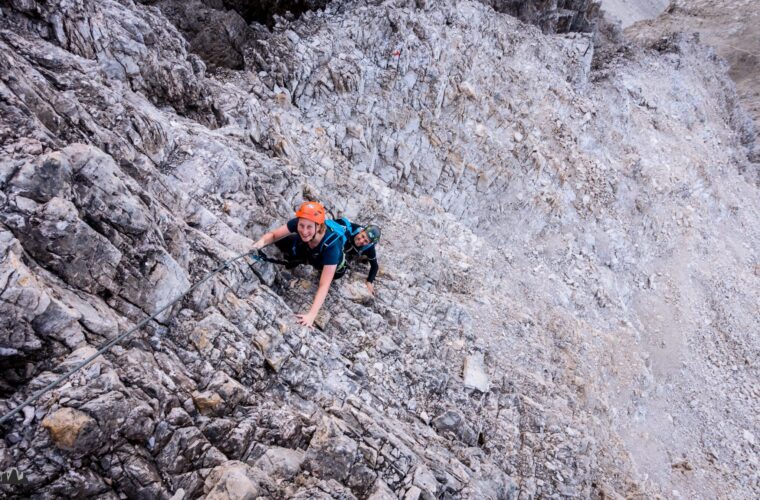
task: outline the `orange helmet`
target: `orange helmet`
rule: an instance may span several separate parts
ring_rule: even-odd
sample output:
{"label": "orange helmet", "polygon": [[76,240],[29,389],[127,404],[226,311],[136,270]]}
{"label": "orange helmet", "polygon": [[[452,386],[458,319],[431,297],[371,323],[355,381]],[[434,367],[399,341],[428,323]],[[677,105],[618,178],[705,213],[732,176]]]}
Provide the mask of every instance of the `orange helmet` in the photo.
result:
{"label": "orange helmet", "polygon": [[325,224],[325,210],[322,204],[318,202],[304,202],[295,213],[295,217],[310,220],[318,224]]}

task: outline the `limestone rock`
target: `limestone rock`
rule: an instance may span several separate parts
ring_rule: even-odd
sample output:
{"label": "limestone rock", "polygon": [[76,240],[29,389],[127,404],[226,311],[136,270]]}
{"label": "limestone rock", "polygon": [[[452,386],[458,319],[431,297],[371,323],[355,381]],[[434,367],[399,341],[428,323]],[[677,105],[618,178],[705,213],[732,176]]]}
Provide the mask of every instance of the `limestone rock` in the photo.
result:
{"label": "limestone rock", "polygon": [[422,494],[422,490],[418,487],[416,485],[412,485],[406,492],[404,496],[404,500],[419,500]]}
{"label": "limestone rock", "polygon": [[205,498],[220,500],[224,499],[245,500],[252,500],[260,496],[262,492],[259,483],[255,477],[251,468],[247,465],[241,462],[235,461],[229,461],[212,469],[204,482],[204,488]]}
{"label": "limestone rock", "polygon": [[438,482],[429,468],[421,464],[415,468],[413,478],[413,484],[417,486],[422,490],[427,492],[430,494],[435,496],[438,489]]}
{"label": "limestone rock", "polygon": [[490,389],[490,384],[489,379],[485,371],[483,354],[478,354],[467,356],[464,363],[464,387],[472,389],[476,389],[484,393],[488,392]]}
{"label": "limestone rock", "polygon": [[381,336],[376,343],[376,347],[378,351],[384,354],[389,354],[398,351],[399,349],[398,345],[391,338],[387,336]]}
{"label": "limestone rock", "polygon": [[[242,1],[40,2],[2,2],[0,25],[0,406],[2,414],[199,282],[189,294],[4,424],[0,466],[19,468],[29,484],[0,486],[6,496],[137,498],[225,496],[280,498],[588,498],[602,496],[714,498],[727,483],[736,497],[757,498],[754,417],[759,414],[755,365],[758,225],[757,133],[741,102],[755,115],[753,68],[736,44],[754,40],[748,2],[677,4],[657,20],[622,32],[599,17],[596,1]],[[383,227],[375,296],[366,295],[364,263],[330,287],[315,330],[297,326],[294,315],[311,306],[320,273],[302,265],[292,271],[270,263],[227,262],[286,221],[304,199],[322,201],[331,215]],[[729,29],[715,30],[716,49],[705,47],[694,36],[669,32],[701,23],[707,11]],[[55,426],[54,414],[73,410],[77,424]],[[488,367],[479,357],[464,358],[471,352],[488,352]],[[714,52],[729,56],[730,76]],[[672,460],[674,448],[689,459]]]}
{"label": "limestone rock", "polygon": [[460,440],[469,445],[474,445],[477,441],[477,434],[467,422],[461,412],[454,410],[449,410],[433,419],[432,424],[438,432],[443,434],[450,433]]}
{"label": "limestone rock", "polygon": [[273,328],[257,331],[254,335],[255,342],[261,351],[267,363],[274,371],[278,372],[289,358],[292,354],[290,348],[285,341],[282,332]]}
{"label": "limestone rock", "polygon": [[202,458],[205,451],[209,450],[209,443],[197,428],[193,427],[186,427],[177,430],[172,434],[170,439],[157,456],[156,461],[157,465],[163,470],[165,470],[172,474],[178,474],[183,473],[198,467],[202,462]]}
{"label": "limestone rock", "polygon": [[239,402],[245,398],[246,394],[246,390],[244,386],[232,378],[224,372],[218,371],[209,382],[206,389],[220,395],[231,411]]}
{"label": "limestone rock", "polygon": [[43,419],[41,425],[50,432],[51,437],[56,446],[64,450],[76,452],[80,454],[89,453],[101,445],[100,438],[100,432],[97,422],[91,417],[85,413],[72,408],[65,407],[57,410]]}
{"label": "limestone rock", "polygon": [[373,295],[369,291],[364,283],[360,282],[351,282],[341,288],[341,293],[350,300],[362,304],[366,304],[371,302]]}
{"label": "limestone rock", "polygon": [[518,17],[524,21],[538,25],[546,33],[559,33],[577,31],[590,31],[592,23],[597,22],[600,15],[600,2],[592,0],[570,0],[561,3],[561,7],[555,0],[541,1],[480,0],[486,4],[491,6],[497,11]]}
{"label": "limestone rock", "polygon": [[17,194],[30,198],[40,203],[44,203],[55,197],[65,198],[71,188],[71,181],[72,169],[67,156],[58,151],[37,158],[33,161],[24,164],[9,182]]}
{"label": "limestone rock", "polygon": [[69,201],[54,197],[42,206],[29,220],[29,228],[18,227],[16,235],[39,260],[56,271],[69,283],[95,293],[108,289],[116,289],[115,278],[118,265],[122,257],[122,253],[108,241],[80,219],[75,206]]}
{"label": "limestone rock", "polygon": [[254,466],[262,471],[270,477],[290,480],[299,473],[306,454],[302,451],[288,449],[286,448],[274,447],[269,449],[255,462]]}
{"label": "limestone rock", "polygon": [[393,492],[387,485],[386,483],[379,479],[375,483],[372,490],[371,494],[368,496],[368,500],[394,500],[398,498]]}
{"label": "limestone rock", "polygon": [[358,447],[357,442],[341,433],[335,422],[328,418],[324,418],[313,436],[303,462],[303,467],[321,478],[343,481],[350,475],[352,467],[358,456]]}
{"label": "limestone rock", "polygon": [[224,413],[224,409],[225,403],[221,396],[217,393],[212,391],[195,391],[193,394],[193,402],[200,413],[206,415],[218,415]]}

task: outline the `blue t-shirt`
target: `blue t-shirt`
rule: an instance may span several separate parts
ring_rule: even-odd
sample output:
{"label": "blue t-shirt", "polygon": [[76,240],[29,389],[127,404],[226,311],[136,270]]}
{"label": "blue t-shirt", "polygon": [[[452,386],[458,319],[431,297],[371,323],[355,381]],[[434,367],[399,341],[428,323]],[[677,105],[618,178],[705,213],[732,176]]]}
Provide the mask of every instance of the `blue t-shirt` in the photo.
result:
{"label": "blue t-shirt", "polygon": [[333,231],[328,228],[319,245],[314,248],[310,248],[307,243],[303,242],[297,232],[298,218],[292,218],[287,223],[287,227],[290,232],[295,234],[297,239],[294,243],[297,247],[295,253],[302,255],[306,258],[309,264],[318,269],[322,269],[323,266],[330,265],[338,265],[342,260],[343,254],[343,250],[337,239],[331,245],[325,245],[325,240],[326,242]]}

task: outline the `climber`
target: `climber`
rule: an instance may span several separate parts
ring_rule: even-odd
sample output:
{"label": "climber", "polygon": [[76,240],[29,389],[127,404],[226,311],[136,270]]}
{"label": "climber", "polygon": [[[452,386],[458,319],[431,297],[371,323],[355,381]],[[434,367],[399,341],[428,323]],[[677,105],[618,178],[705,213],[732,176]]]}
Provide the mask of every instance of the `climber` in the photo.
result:
{"label": "climber", "polygon": [[285,257],[289,267],[294,267],[302,263],[308,263],[321,271],[318,288],[311,307],[307,313],[297,315],[299,324],[311,327],[326,297],[332,281],[341,277],[346,272],[345,259],[341,238],[325,224],[325,209],[319,202],[304,202],[295,213],[295,218],[291,219],[285,224],[263,235],[253,246],[253,251],[259,250],[273,243],[278,247]]}
{"label": "climber", "polygon": [[350,222],[346,217],[327,222],[333,228],[335,222],[346,228],[346,236],[343,251],[347,262],[363,257],[366,257],[370,265],[369,273],[365,282],[370,294],[374,295],[374,287],[373,283],[379,269],[375,247],[375,244],[379,241],[381,234],[380,228],[373,224],[364,226]]}

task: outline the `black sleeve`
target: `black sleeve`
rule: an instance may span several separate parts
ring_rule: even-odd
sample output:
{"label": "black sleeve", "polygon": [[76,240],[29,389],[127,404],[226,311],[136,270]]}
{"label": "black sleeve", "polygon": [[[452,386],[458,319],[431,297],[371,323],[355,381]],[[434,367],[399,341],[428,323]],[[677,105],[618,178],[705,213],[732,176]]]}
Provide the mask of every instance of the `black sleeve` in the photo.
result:
{"label": "black sleeve", "polygon": [[361,253],[364,255],[368,258],[370,264],[370,268],[368,276],[366,281],[372,283],[374,280],[379,269],[379,265],[377,259],[377,257],[374,245]]}

